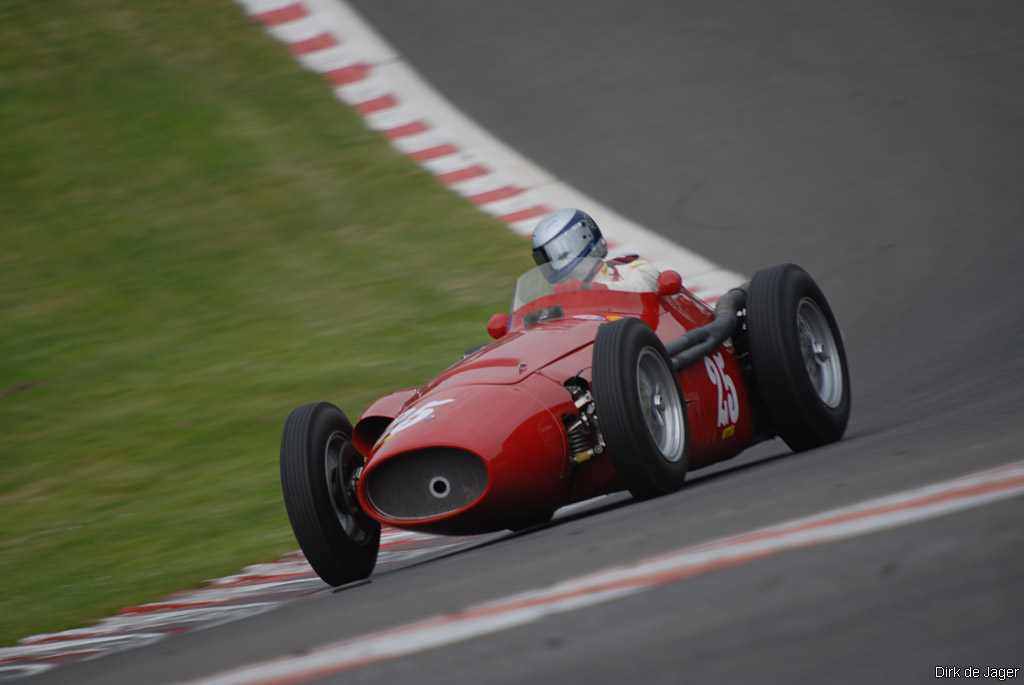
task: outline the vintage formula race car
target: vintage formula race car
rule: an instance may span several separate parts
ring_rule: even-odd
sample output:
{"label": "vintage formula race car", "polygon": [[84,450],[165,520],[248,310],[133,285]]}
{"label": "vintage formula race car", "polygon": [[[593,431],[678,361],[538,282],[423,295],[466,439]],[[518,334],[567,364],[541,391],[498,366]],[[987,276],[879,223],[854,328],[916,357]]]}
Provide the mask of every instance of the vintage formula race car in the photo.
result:
{"label": "vintage formula race car", "polygon": [[546,522],[563,505],[624,489],[640,500],[666,494],[681,488],[688,472],[731,457],[757,442],[777,435],[798,452],[841,439],[850,413],[850,384],[842,337],[830,307],[818,286],[803,269],[790,263],[758,271],[751,281],[721,297],[714,309],[684,288],[677,272],[661,272],[657,292],[622,292],[589,280],[601,262],[586,259],[566,278],[556,279],[545,264],[518,278],[511,315],[496,314],[487,325],[494,342],[474,349],[428,384],[388,394],[369,406],[354,427],[340,410],[326,401],[305,405],[290,413],[283,432],[280,463],[284,498],[295,536],[313,569],[329,584],[339,585],[369,576],[376,562],[382,524],[432,533],[460,535],[523,528]]}

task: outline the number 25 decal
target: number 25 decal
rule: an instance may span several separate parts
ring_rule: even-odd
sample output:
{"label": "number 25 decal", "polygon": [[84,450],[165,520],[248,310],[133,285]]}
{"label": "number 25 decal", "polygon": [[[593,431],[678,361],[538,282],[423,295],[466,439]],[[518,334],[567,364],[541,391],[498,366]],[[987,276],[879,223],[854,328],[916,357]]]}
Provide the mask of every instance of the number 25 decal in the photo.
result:
{"label": "number 25 decal", "polygon": [[705,357],[705,366],[712,384],[716,386],[718,399],[717,403],[718,415],[717,420],[718,426],[724,426],[728,424],[733,424],[737,421],[739,414],[739,406],[735,383],[730,376],[724,370],[725,365],[723,355],[719,353],[711,357]]}

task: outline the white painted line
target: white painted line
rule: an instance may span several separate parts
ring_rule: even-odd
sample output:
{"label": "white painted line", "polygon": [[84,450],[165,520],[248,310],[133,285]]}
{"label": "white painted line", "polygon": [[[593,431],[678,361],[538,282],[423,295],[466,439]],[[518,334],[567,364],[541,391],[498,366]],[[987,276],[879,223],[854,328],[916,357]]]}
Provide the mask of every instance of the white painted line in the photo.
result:
{"label": "white painted line", "polygon": [[797,520],[572,579],[541,589],[522,593],[446,615],[436,617],[319,648],[301,656],[282,658],[250,665],[194,681],[189,685],[262,685],[289,683],[328,675],[522,626],[551,615],[577,610],[731,566],[750,562],[795,549],[810,547],[903,526],[1024,494],[1024,461],[1006,467],[940,483]]}

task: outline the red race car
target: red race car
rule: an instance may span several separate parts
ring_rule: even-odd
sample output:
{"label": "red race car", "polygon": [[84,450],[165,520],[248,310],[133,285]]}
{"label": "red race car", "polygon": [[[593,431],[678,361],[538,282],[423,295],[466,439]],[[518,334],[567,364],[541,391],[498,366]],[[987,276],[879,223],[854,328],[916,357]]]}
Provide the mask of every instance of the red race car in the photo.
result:
{"label": "red race car", "polygon": [[590,280],[601,260],[586,260],[567,278],[555,280],[545,264],[518,278],[511,315],[496,314],[487,325],[494,342],[473,350],[428,384],[395,392],[374,401],[354,426],[334,405],[322,401],[295,409],[286,421],[281,446],[281,474],[285,503],[295,536],[313,569],[331,586],[368,577],[377,561],[381,524],[433,533],[462,535],[528,527],[548,521],[560,506],[624,489],[640,500],[679,490],[688,472],[734,456],[758,441],[779,435],[793,450],[805,450],[841,439],[850,413],[850,384],[842,337],[830,307],[813,278],[791,263],[758,271],[750,282],[724,295],[714,309],[682,287],[678,273],[661,272],[657,292],[623,292]]}

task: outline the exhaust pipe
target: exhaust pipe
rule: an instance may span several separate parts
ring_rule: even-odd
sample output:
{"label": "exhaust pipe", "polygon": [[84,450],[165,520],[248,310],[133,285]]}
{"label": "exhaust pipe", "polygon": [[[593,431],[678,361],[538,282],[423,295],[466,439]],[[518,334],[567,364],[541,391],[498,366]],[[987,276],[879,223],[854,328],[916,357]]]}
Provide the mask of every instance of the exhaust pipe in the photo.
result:
{"label": "exhaust pipe", "polygon": [[749,282],[733,289],[720,298],[716,306],[715,317],[711,323],[693,330],[667,344],[666,348],[673,361],[674,369],[678,371],[709,355],[730,337],[735,331],[738,321],[738,313],[745,308]]}

